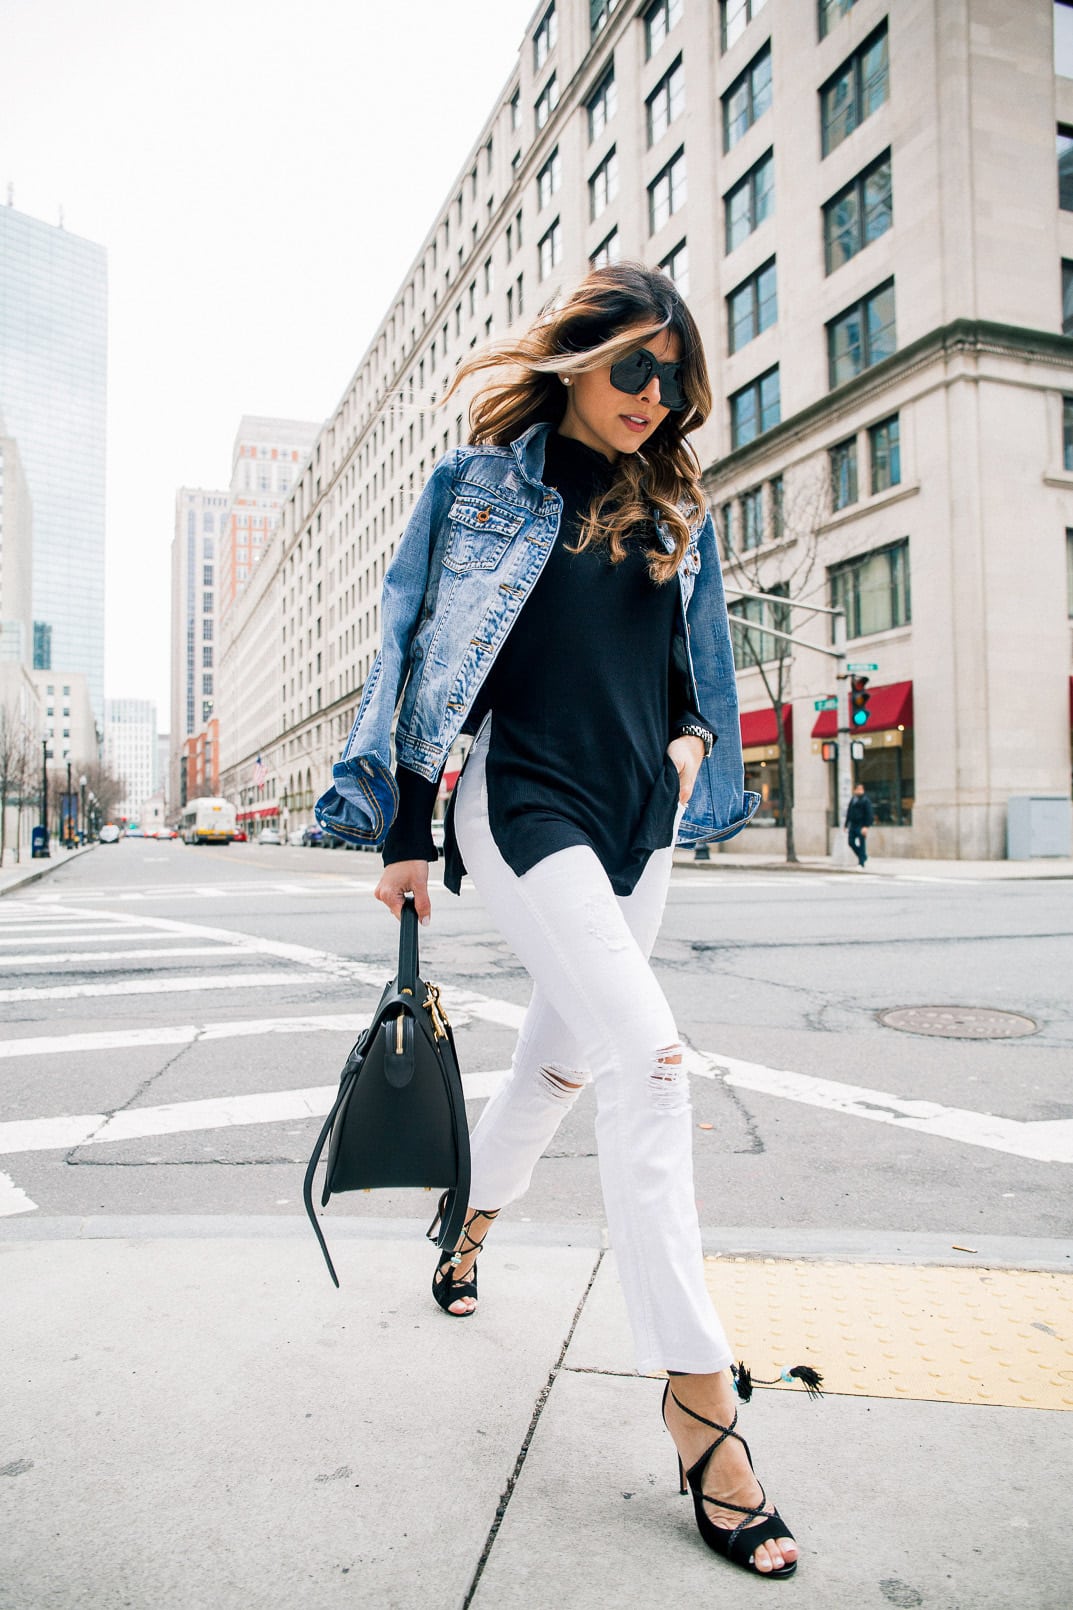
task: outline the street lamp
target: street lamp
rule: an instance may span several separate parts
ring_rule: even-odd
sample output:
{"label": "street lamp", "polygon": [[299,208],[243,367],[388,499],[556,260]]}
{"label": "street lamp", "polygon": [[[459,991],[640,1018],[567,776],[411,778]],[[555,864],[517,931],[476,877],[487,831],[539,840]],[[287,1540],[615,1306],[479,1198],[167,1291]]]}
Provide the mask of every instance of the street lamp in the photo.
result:
{"label": "street lamp", "polygon": [[66,751],[66,791],[63,811],[61,817],[64,843],[66,848],[70,849],[72,841],[70,821],[71,817],[71,763],[69,751]]}
{"label": "street lamp", "polygon": [[48,784],[47,763],[49,756],[49,742],[50,734],[46,731],[42,739],[42,778],[41,801],[41,821],[37,836],[39,841],[34,852],[41,857],[50,857],[48,833]]}
{"label": "street lamp", "polygon": [[88,781],[87,777],[83,772],[79,780],[80,791],[78,828],[80,841],[84,843],[88,837],[86,817],[86,806],[85,793]]}

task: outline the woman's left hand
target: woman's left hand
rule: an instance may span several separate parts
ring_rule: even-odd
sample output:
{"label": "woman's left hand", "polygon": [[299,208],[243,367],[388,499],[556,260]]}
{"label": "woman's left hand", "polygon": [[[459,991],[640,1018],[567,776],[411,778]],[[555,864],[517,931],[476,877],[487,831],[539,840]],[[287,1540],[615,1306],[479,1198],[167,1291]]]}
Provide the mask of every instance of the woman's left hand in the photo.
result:
{"label": "woman's left hand", "polygon": [[705,757],[705,745],[698,737],[685,735],[675,738],[667,745],[667,753],[673,761],[679,776],[679,800],[682,805],[687,804],[691,796],[700,767]]}

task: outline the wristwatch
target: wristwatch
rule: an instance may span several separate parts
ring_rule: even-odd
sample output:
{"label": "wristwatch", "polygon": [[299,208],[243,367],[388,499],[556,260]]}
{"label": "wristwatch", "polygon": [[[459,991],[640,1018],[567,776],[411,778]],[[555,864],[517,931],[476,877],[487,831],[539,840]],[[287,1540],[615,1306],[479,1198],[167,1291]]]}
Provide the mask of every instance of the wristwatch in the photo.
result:
{"label": "wristwatch", "polygon": [[700,739],[704,745],[705,759],[709,758],[713,749],[715,738],[709,729],[696,723],[683,723],[676,726],[674,737],[690,736]]}

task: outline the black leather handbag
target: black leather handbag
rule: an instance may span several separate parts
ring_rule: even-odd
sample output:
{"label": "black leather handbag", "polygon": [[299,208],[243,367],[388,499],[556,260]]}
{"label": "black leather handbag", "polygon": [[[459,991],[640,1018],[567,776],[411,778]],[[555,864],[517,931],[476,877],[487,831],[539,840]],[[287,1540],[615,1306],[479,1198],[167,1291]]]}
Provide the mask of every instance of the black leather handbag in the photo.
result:
{"label": "black leather handbag", "polygon": [[439,989],[418,977],[418,921],[412,897],[406,895],[401,915],[398,973],[388,982],[371,1022],[350,1052],[341,1074],[339,1092],[320,1133],[306,1169],[303,1191],[306,1208],[335,1286],[340,1285],[311,1201],[314,1177],[326,1142],[330,1139],[321,1206],[326,1206],[332,1194],[373,1188],[421,1186],[447,1191],[436,1244],[454,1247],[461,1233],[468,1204],[470,1173],[469,1135],[460,1073],[451,1027],[441,1004]]}

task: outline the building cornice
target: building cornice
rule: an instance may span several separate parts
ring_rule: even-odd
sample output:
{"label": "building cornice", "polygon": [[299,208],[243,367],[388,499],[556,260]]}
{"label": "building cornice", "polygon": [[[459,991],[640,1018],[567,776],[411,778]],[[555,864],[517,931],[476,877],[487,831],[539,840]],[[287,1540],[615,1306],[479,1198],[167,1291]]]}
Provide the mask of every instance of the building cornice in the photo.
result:
{"label": "building cornice", "polygon": [[838,387],[707,468],[701,477],[707,492],[726,479],[734,479],[785,446],[800,442],[821,422],[841,417],[889,390],[892,384],[930,366],[938,358],[948,361],[961,355],[1011,357],[1069,370],[1073,385],[1073,338],[1043,331],[995,322],[960,318],[940,326]]}

